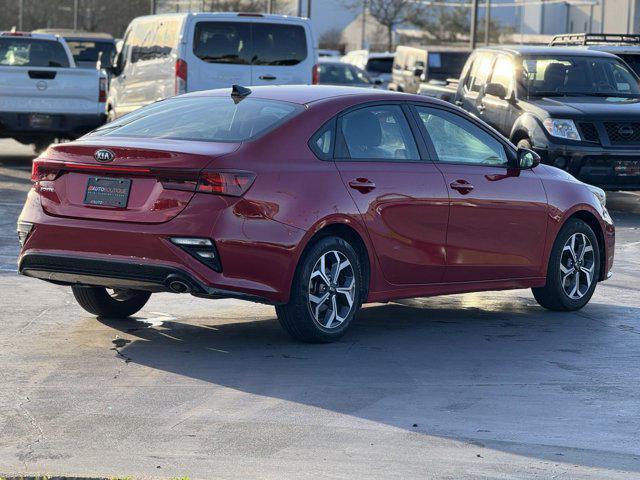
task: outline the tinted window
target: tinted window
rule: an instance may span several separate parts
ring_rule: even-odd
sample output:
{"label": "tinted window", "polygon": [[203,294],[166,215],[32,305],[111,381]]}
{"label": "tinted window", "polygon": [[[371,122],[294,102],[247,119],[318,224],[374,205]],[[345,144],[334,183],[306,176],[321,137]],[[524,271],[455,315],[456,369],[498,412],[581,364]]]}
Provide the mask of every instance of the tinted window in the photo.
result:
{"label": "tinted window", "polygon": [[254,51],[253,64],[258,65],[271,65],[275,66],[286,65],[295,65],[303,61],[307,56],[307,45],[305,29],[302,26],[296,25],[256,23],[252,25]]}
{"label": "tinted window", "polygon": [[445,74],[451,76],[456,76],[460,74],[469,55],[467,52],[430,52],[428,56],[428,66],[430,74]]}
{"label": "tinted window", "polygon": [[66,51],[60,42],[44,40],[39,40],[21,37],[0,37],[0,65],[7,66],[46,67],[70,67]]}
{"label": "tinted window", "polygon": [[67,44],[73,56],[75,61],[78,66],[95,66],[98,60],[100,53],[102,53],[102,64],[107,65],[111,64],[116,50],[114,43],[109,41],[78,40],[70,39],[66,39]]}
{"label": "tinted window", "polygon": [[393,57],[388,57],[386,58],[373,58],[369,59],[366,66],[366,70],[369,72],[380,73],[391,73],[392,68],[393,64]]}
{"label": "tinted window", "polygon": [[353,65],[344,63],[334,62],[336,63],[320,63],[318,67],[319,79],[321,84],[354,85],[370,84],[371,81],[364,71]]}
{"label": "tinted window", "polygon": [[637,79],[622,62],[614,58],[598,57],[566,56],[546,57],[531,57],[523,59],[521,84],[523,96],[553,96],[576,95],[617,96],[629,96],[636,97],[640,95],[640,89]]}
{"label": "tinted window", "polygon": [[493,71],[491,76],[490,83],[496,83],[504,86],[506,92],[509,92],[511,87],[513,76],[514,78],[514,69],[513,64],[509,58],[504,56],[499,56],[496,61],[494,65]]}
{"label": "tinted window", "polygon": [[402,110],[399,106],[386,106],[375,106],[359,109],[344,115],[341,124],[341,128],[349,158],[356,159],[383,159],[391,161],[416,160],[420,159],[414,139]]}
{"label": "tinted window", "polygon": [[334,135],[335,125],[335,118],[323,126],[311,139],[309,145],[318,157],[324,160],[331,160],[333,156]]}
{"label": "tinted window", "polygon": [[238,22],[200,22],[196,24],[194,43],[194,54],[202,60],[209,63],[244,64],[250,64],[252,55],[251,52],[251,24]]}
{"label": "tinted window", "polygon": [[223,142],[240,142],[264,133],[274,128],[283,121],[304,108],[299,105],[278,101],[246,98],[237,104],[229,97],[184,97],[171,99],[155,103],[135,111],[101,127],[91,134],[97,136],[122,136],[214,141]]}
{"label": "tinted window", "polygon": [[500,166],[507,166],[508,160],[504,147],[498,140],[471,122],[458,115],[445,111],[423,107],[417,107],[418,113],[432,142],[440,162]]}

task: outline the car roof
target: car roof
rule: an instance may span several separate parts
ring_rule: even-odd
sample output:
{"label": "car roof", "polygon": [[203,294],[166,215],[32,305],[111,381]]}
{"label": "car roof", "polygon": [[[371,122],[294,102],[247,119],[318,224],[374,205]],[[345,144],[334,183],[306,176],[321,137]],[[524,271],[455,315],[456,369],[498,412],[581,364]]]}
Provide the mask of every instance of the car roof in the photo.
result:
{"label": "car roof", "polygon": [[66,38],[82,39],[109,40],[114,40],[111,34],[100,32],[93,32],[78,30],[60,28],[58,29],[38,29],[33,31],[33,33],[46,34],[57,35]]}
{"label": "car roof", "polygon": [[[274,85],[268,86],[247,87],[252,91],[249,98],[255,98],[282,101],[306,105],[319,101],[348,96],[360,101],[410,100],[438,104],[449,105],[451,104],[428,97],[379,89],[368,89],[357,87],[326,85]],[[217,97],[228,96],[232,93],[230,88],[193,92],[182,96],[185,97],[212,96]]]}
{"label": "car roof", "polygon": [[251,19],[258,21],[271,20],[286,23],[291,23],[304,24],[309,23],[309,19],[295,16],[260,13],[226,12],[187,12],[183,13],[171,13],[138,16],[131,22],[146,22],[151,20],[160,21],[164,19],[181,19],[191,17],[198,19],[229,19],[233,18],[247,21]]}
{"label": "car roof", "polygon": [[544,55],[573,56],[610,57],[615,57],[615,55],[600,51],[592,50],[587,50],[582,48],[572,47],[535,46],[516,45],[512,46],[486,47],[477,48],[477,51],[509,53],[513,55],[527,56]]}

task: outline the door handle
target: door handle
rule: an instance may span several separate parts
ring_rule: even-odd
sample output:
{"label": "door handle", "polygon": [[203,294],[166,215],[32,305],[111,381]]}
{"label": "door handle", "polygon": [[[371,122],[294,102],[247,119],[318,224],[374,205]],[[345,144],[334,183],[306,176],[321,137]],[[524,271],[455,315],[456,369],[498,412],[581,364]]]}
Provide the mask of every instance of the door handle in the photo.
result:
{"label": "door handle", "polygon": [[474,186],[470,183],[465,180],[456,180],[450,184],[450,187],[455,190],[464,195],[470,193],[474,188]]}
{"label": "door handle", "polygon": [[484,112],[486,108],[486,107],[483,103],[479,104],[477,108],[480,113]]}
{"label": "door handle", "polygon": [[375,183],[365,178],[357,178],[348,182],[349,187],[359,191],[362,193],[368,193],[376,188]]}
{"label": "door handle", "polygon": [[455,100],[455,105],[459,106],[463,106],[464,102],[460,100]]}
{"label": "door handle", "polygon": [[268,75],[263,75],[259,76],[259,79],[264,80],[270,81],[278,79],[276,78],[278,77],[271,75],[266,74]]}

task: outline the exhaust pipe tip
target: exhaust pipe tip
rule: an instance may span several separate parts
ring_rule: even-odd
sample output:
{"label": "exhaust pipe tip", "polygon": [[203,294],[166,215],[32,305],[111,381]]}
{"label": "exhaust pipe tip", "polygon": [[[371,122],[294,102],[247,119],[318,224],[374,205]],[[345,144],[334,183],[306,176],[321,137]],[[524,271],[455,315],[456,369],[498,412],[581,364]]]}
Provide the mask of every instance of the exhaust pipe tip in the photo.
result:
{"label": "exhaust pipe tip", "polygon": [[172,292],[177,293],[189,293],[191,289],[189,285],[184,282],[180,280],[173,280],[168,283],[168,287]]}

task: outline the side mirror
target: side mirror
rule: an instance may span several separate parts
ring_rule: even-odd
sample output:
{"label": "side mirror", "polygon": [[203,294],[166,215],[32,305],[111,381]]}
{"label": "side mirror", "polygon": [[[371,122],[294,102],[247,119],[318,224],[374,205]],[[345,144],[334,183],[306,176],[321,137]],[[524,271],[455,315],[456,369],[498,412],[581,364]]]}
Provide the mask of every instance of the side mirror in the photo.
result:
{"label": "side mirror", "polygon": [[383,84],[383,81],[381,79],[377,78],[378,79],[375,79],[373,83],[375,83],[373,84],[379,86]]}
{"label": "side mirror", "polygon": [[489,95],[497,97],[504,100],[506,98],[507,94],[505,87],[501,84],[495,83],[488,83],[485,88],[485,95]]}
{"label": "side mirror", "polygon": [[417,77],[419,77],[424,73],[424,69],[419,67],[417,67],[413,69],[413,75]]}
{"label": "side mirror", "polygon": [[521,169],[529,169],[534,168],[541,163],[541,157],[535,152],[531,150],[523,148],[519,148],[517,152],[518,166]]}

